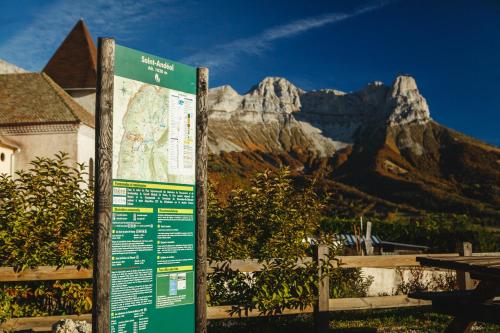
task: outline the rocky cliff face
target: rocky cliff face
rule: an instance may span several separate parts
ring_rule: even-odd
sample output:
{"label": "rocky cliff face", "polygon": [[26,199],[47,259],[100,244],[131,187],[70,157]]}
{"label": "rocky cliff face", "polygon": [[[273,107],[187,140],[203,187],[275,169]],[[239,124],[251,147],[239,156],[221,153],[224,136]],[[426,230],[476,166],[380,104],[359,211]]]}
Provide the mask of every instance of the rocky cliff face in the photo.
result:
{"label": "rocky cliff face", "polygon": [[417,87],[415,80],[409,76],[398,76],[387,95],[386,103],[386,108],[388,116],[387,123],[391,126],[398,126],[410,123],[426,124],[430,119],[430,113],[429,108],[425,99],[420,93]]}
{"label": "rocky cliff face", "polygon": [[289,151],[300,143],[302,149],[324,156],[332,155],[335,151],[354,143],[356,133],[366,126],[376,123],[382,126],[396,126],[411,123],[424,124],[431,119],[425,98],[420,95],[414,79],[409,76],[398,76],[391,87],[379,82],[374,82],[357,92],[347,93],[331,89],[307,92],[295,86],[284,78],[267,77],[244,95],[240,95],[228,85],[211,89],[209,95],[210,149],[213,154],[224,151],[262,150],[267,151]]}
{"label": "rocky cliff face", "polygon": [[208,98],[210,114],[209,119],[209,148],[210,152],[217,154],[223,151],[227,152],[236,151],[256,151],[280,153],[295,151],[321,156],[331,156],[338,147],[333,141],[322,135],[320,130],[307,123],[298,121],[292,114],[299,111],[301,107],[300,97],[304,92],[283,78],[270,78],[265,79],[244,95],[240,95],[229,86],[218,87],[210,90]]}

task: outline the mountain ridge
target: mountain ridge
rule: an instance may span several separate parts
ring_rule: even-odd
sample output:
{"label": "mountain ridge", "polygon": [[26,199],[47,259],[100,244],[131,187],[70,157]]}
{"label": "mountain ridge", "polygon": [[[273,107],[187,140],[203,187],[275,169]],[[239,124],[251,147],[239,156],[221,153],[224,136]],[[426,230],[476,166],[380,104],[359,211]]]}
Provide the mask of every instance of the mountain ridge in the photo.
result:
{"label": "mountain ridge", "polygon": [[344,185],[385,201],[419,210],[428,210],[472,214],[498,220],[500,216],[500,171],[500,149],[445,127],[433,120],[426,99],[420,92],[414,78],[408,75],[399,75],[389,86],[377,81],[370,83],[358,91],[348,92],[332,89],[305,91],[283,78],[267,77],[242,96],[228,85],[211,89],[209,93],[209,148],[212,158],[211,174],[217,179],[216,172],[232,176],[220,179],[230,189],[229,178],[237,182],[248,178],[251,172],[288,165],[297,177],[317,177],[319,173],[324,181]]}

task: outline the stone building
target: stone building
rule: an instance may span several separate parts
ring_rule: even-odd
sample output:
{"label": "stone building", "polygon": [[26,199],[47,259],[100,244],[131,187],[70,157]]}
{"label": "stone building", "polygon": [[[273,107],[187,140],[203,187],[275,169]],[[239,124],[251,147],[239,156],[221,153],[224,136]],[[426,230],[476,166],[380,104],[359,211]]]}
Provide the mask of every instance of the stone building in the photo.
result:
{"label": "stone building", "polygon": [[94,115],[96,76],[96,48],[84,23],[81,19],[73,28],[46,65],[41,73],[35,72],[29,73],[14,65],[0,61],[0,173],[14,174],[16,170],[30,168],[30,162],[36,157],[52,157],[60,151],[68,154],[69,162],[85,163],[93,168],[95,145]]}
{"label": "stone building", "polygon": [[[12,174],[17,170],[29,168],[29,164],[35,157],[42,156],[52,157],[59,152],[67,153],[70,161],[89,164],[93,164],[94,152],[94,116],[77,103],[45,73],[23,73],[21,74],[8,74],[0,75],[0,158],[4,153],[4,161],[2,161],[0,172],[6,172]],[[6,164],[10,162],[10,168]]]}

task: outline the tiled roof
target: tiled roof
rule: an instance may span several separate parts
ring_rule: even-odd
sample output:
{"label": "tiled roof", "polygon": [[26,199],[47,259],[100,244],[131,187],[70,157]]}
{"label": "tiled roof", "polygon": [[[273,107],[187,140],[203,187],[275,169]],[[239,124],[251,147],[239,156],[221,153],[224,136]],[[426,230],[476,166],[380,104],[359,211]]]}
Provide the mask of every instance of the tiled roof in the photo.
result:
{"label": "tiled roof", "polygon": [[49,77],[43,73],[22,73],[18,74],[8,74],[0,75],[0,126],[29,124],[64,123],[83,123],[93,128],[95,120],[93,115],[87,111],[81,106]]}
{"label": "tiled roof", "polygon": [[97,66],[97,53],[95,45],[83,20],[79,20],[51,58],[42,71],[46,73],[60,86],[64,89],[79,88],[96,88]]}

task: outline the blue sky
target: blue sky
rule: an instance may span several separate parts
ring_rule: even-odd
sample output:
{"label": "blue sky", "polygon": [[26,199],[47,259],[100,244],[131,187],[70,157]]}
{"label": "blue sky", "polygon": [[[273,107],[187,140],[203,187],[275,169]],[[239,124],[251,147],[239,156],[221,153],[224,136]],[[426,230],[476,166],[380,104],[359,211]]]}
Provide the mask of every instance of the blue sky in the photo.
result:
{"label": "blue sky", "polygon": [[414,76],[421,91],[428,101],[432,117],[442,124],[496,145],[500,144],[500,0],[486,0],[407,0],[393,1],[363,0],[295,1],[265,0],[238,1],[178,0],[72,0],[17,0],[2,2],[0,17],[0,58],[30,70],[40,70],[79,18],[83,17],[94,37],[103,36],[114,36],[120,44],[194,65],[208,65],[211,70],[211,86],[229,84],[242,93],[266,76],[282,76],[304,89],[334,88],[345,91],[358,90],[371,81],[378,80],[390,84],[398,74],[410,74]]}

